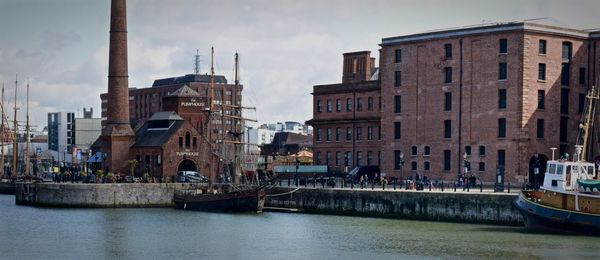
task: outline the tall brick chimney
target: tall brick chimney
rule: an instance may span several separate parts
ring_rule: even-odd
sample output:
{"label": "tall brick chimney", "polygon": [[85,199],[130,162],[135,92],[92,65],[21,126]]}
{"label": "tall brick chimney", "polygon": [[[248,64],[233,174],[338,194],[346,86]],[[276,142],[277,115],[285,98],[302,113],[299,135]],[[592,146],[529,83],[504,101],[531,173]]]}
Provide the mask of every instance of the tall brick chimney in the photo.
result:
{"label": "tall brick chimney", "polygon": [[129,149],[134,140],[134,133],[131,127],[129,117],[128,65],[127,50],[127,31],[126,8],[126,0],[111,0],[111,7],[110,35],[109,56],[108,89],[108,101],[106,125],[102,132],[101,140],[102,142],[102,150],[105,155],[103,159],[103,168],[111,172],[126,172],[127,167],[126,162],[129,158]]}
{"label": "tall brick chimney", "polygon": [[358,52],[344,53],[343,72],[342,83],[352,83],[366,81],[370,80],[371,76],[371,70],[374,66],[374,58],[370,58],[370,51],[360,51]]}

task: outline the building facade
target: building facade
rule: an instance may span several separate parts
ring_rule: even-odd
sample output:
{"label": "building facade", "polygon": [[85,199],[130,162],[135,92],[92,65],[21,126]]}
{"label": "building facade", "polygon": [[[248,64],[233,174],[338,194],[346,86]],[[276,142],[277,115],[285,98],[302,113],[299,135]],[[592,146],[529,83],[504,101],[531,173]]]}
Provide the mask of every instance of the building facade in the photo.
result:
{"label": "building facade", "polygon": [[344,53],[342,83],[325,85],[314,85],[313,90],[313,118],[306,123],[313,127],[313,162],[318,165],[328,165],[333,172],[346,172],[354,166],[367,165],[380,165],[380,128],[381,112],[380,83],[378,79],[378,71],[375,65],[375,59],[371,57],[369,51]]}
{"label": "building facade", "polygon": [[75,118],[75,146],[80,150],[82,154],[89,154],[89,150],[93,143],[97,140],[101,133],[101,118],[93,118],[93,109],[87,110],[84,107],[83,112],[83,117]]}
{"label": "building facade", "polygon": [[60,163],[72,163],[72,152],[75,145],[76,135],[75,131],[76,127],[75,118],[75,113],[71,112],[50,112],[48,115],[48,149],[54,158],[53,160]]}
{"label": "building facade", "polygon": [[[503,172],[507,182],[531,182],[535,178],[542,178],[546,160],[552,157],[550,147],[558,147],[560,154],[571,153],[578,137],[578,127],[585,103],[585,96],[596,78],[600,48],[597,47],[599,33],[555,27],[524,22],[518,22],[448,30],[381,39],[380,70],[382,104],[382,171],[394,176],[425,175],[432,179],[452,181],[463,175],[475,176],[484,182],[494,182],[497,172]],[[598,145],[595,141],[590,154],[598,154]]]}

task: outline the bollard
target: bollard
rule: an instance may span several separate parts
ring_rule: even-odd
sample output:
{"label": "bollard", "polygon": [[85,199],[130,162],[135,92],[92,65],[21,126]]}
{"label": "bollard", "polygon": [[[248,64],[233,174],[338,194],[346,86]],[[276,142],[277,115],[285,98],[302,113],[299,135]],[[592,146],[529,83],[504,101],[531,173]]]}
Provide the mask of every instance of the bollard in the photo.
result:
{"label": "bollard", "polygon": [[508,186],[508,193],[510,193],[510,188],[511,186],[509,181]]}

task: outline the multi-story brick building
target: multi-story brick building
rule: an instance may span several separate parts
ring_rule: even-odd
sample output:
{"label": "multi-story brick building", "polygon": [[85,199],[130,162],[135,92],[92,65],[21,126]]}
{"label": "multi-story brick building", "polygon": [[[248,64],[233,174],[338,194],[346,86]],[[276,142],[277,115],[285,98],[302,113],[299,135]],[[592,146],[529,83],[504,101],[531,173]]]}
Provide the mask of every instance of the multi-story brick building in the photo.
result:
{"label": "multi-story brick building", "polygon": [[[504,171],[507,181],[532,181],[536,169],[543,174],[546,160],[551,157],[550,147],[558,147],[561,155],[565,152],[573,153],[573,147],[578,137],[578,126],[584,106],[586,93],[596,79],[600,50],[597,46],[600,33],[542,25],[526,22],[516,22],[437,31],[382,39],[380,55],[380,77],[383,108],[381,116],[382,138],[381,170],[393,176],[421,174],[440,180],[454,180],[464,172],[465,159],[472,165],[468,171],[485,182],[493,182],[497,169]],[[599,151],[596,140],[590,154],[596,155]],[[407,164],[401,164],[401,155]]]}
{"label": "multi-story brick building", "polygon": [[370,57],[370,51],[363,51],[344,54],[342,83],[325,85],[317,85],[313,87],[313,118],[306,123],[313,126],[313,152],[315,164],[328,165],[332,171],[343,172],[346,165],[350,168],[356,165],[379,165],[380,152],[380,117],[381,113],[380,84],[378,78],[378,70],[375,66],[375,59]]}

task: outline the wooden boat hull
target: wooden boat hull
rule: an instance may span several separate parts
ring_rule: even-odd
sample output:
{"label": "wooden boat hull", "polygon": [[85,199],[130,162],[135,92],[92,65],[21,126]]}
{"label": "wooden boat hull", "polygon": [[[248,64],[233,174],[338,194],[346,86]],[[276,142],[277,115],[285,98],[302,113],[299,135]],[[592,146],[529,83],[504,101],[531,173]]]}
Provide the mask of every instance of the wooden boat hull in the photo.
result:
{"label": "wooden boat hull", "polygon": [[222,194],[175,194],[174,198],[175,206],[180,209],[204,211],[223,212],[254,212],[261,213],[264,206],[265,194],[263,188],[258,190],[252,190],[226,193]]}
{"label": "wooden boat hull", "polygon": [[600,235],[600,215],[556,208],[543,205],[530,198],[527,191],[522,191],[515,202],[515,205],[523,216],[526,229],[535,232],[573,234]]}

